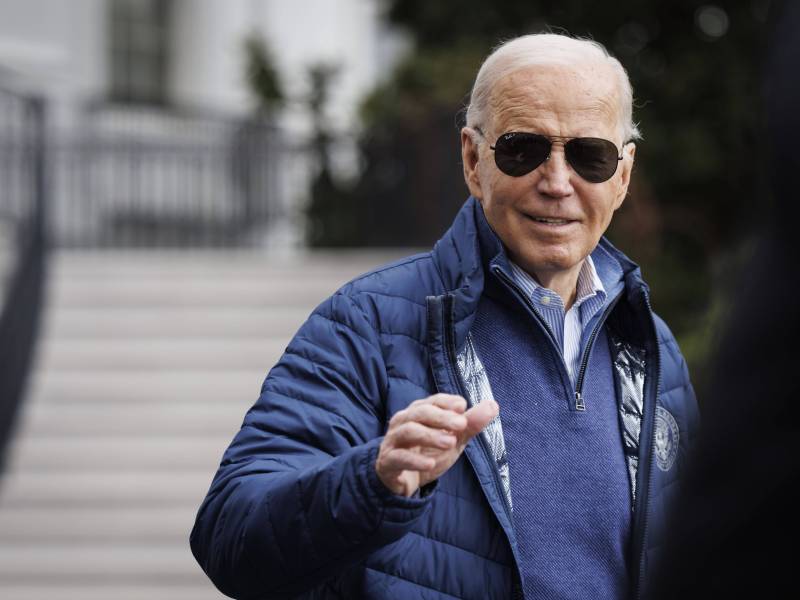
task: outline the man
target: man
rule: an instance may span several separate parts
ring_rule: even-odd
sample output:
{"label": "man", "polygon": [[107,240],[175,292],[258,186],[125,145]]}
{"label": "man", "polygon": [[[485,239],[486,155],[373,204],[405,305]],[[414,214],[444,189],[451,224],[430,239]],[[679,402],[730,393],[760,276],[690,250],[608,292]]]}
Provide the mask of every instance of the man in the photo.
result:
{"label": "man", "polygon": [[665,324],[653,315],[639,269],[601,236],[628,191],[637,134],[631,120],[632,93],[624,69],[597,44],[557,35],[532,35],[505,43],[488,58],[478,73],[461,137],[465,179],[471,195],[450,229],[431,251],[384,267],[350,282],[315,310],[266,379],[260,396],[224,457],[192,532],[192,551],[220,590],[236,598],[626,598],[639,590],[662,534],[664,506],[695,428],[696,405],[684,362]]}

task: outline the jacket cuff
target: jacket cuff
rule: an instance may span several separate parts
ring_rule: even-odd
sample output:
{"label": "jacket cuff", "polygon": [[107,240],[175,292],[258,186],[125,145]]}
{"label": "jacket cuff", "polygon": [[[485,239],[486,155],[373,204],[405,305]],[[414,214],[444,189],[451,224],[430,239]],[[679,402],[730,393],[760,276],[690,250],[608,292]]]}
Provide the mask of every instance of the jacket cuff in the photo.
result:
{"label": "jacket cuff", "polygon": [[418,492],[410,497],[406,497],[395,493],[385,486],[378,476],[375,467],[380,445],[384,437],[380,437],[367,443],[368,450],[365,454],[365,468],[367,473],[368,487],[373,500],[379,505],[383,506],[385,511],[384,518],[395,523],[409,521],[419,518],[431,501],[431,493],[434,488],[430,488],[430,484],[426,485],[427,493],[423,494]]}

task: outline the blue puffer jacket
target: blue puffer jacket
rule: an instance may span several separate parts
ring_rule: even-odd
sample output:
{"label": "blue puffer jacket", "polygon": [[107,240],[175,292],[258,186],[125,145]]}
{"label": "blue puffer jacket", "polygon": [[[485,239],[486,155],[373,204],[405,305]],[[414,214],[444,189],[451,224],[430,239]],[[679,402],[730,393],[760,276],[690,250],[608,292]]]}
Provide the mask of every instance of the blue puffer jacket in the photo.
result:
{"label": "blue puffer jacket", "polygon": [[[494,460],[479,437],[470,441],[463,455],[425,497],[402,498],[391,494],[376,477],[373,464],[390,417],[413,401],[440,392],[465,394],[455,357],[466,344],[489,264],[503,248],[495,236],[489,247],[479,240],[478,227],[487,225],[480,204],[471,197],[460,211],[452,227],[430,252],[414,256],[359,277],[325,300],[302,326],[264,382],[260,395],[224,456],[191,535],[191,548],[200,565],[221,591],[235,598],[464,599],[482,600],[521,597],[514,533]],[[617,257],[625,273],[625,290],[612,315],[626,337],[648,354],[642,406],[631,563],[638,591],[663,536],[665,512],[696,430],[697,408],[684,361],[668,328],[649,309],[648,291],[636,266],[603,239],[604,247]]]}

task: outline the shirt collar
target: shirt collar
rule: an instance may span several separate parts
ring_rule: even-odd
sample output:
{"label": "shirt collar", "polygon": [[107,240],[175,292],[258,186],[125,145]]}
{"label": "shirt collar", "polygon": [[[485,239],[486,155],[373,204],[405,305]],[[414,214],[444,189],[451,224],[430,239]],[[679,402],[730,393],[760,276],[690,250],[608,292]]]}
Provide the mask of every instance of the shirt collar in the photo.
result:
{"label": "shirt collar", "polygon": [[[578,308],[583,302],[597,295],[604,299],[606,295],[606,291],[598,274],[590,254],[584,261],[579,273],[577,282],[576,297],[573,307]],[[509,264],[516,281],[534,303],[538,296],[547,295],[551,297],[551,301],[555,301],[563,307],[563,303],[556,293],[543,287],[528,273],[518,265],[509,259]]]}

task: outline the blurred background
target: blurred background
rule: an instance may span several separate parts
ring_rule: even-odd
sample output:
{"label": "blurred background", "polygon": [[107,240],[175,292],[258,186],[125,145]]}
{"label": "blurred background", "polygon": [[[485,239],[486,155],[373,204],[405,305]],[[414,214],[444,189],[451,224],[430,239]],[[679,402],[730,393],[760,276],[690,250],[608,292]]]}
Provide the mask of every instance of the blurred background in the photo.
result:
{"label": "blurred background", "polygon": [[769,0],[706,3],[686,0],[555,1],[291,0],[0,0],[0,453],[0,598],[219,598],[190,555],[187,533],[224,449],[291,335],[317,303],[357,273],[436,242],[466,198],[457,134],[472,80],[482,60],[500,40],[529,32],[562,31],[599,40],[624,63],[635,89],[635,117],[642,131],[630,195],[608,232],[613,242],[640,264],[653,290],[653,306],[673,327],[701,393],[718,332],[770,201],[761,169],[761,67],[773,9]]}

